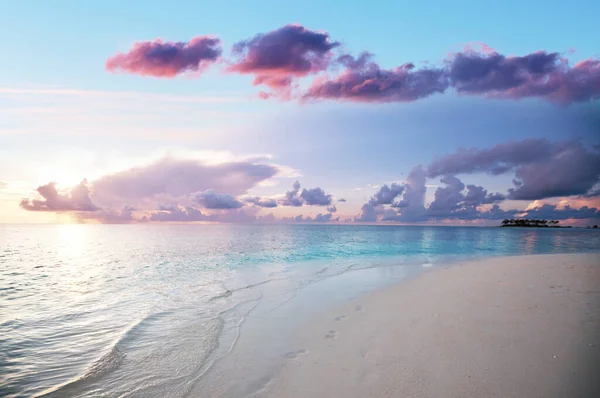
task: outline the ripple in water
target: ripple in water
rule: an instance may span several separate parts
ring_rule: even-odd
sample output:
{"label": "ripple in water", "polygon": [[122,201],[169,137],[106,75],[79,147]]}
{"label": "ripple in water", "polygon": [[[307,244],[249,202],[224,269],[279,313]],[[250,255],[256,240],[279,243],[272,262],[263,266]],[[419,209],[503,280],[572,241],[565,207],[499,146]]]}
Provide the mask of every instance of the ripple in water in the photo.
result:
{"label": "ripple in water", "polygon": [[599,251],[600,235],[596,230],[530,230],[487,228],[326,226],[78,225],[42,226],[0,226],[0,396],[241,396],[267,383],[270,371],[281,361],[300,356],[302,350],[288,346],[286,339],[300,320],[313,312],[447,261],[503,255]]}

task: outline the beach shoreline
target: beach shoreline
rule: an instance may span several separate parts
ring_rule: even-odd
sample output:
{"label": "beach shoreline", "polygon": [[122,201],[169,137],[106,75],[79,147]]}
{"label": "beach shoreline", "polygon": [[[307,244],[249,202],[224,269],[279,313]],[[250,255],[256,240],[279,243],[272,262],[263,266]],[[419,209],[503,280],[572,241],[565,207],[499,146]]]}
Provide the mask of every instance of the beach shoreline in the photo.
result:
{"label": "beach shoreline", "polygon": [[324,397],[333,396],[356,397],[456,397],[460,396],[487,397],[577,397],[600,396],[600,383],[596,377],[600,365],[600,253],[500,257],[463,262],[447,267],[439,267],[407,281],[358,297],[348,304],[317,316],[298,330],[288,357],[278,372],[257,395],[268,397]]}

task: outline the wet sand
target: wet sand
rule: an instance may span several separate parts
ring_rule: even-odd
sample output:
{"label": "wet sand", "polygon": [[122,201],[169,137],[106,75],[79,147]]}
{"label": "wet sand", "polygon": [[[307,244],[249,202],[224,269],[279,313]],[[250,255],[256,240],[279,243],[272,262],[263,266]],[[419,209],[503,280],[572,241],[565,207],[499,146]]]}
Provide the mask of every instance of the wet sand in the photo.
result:
{"label": "wet sand", "polygon": [[273,397],[600,397],[600,254],[568,254],[496,258],[435,269],[407,282],[356,299],[348,305],[314,319],[300,330],[281,370],[259,395]]}

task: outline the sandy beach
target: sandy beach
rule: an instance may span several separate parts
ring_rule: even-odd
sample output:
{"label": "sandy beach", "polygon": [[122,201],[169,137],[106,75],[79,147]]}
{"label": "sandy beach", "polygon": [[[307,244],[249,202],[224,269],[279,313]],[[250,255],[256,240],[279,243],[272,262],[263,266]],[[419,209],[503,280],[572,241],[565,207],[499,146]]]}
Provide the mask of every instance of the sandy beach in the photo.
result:
{"label": "sandy beach", "polygon": [[295,351],[290,352],[281,370],[260,395],[272,397],[598,397],[600,391],[600,254],[558,254],[496,258],[434,269],[414,279],[356,299],[350,304],[319,316],[301,329],[295,339]]}

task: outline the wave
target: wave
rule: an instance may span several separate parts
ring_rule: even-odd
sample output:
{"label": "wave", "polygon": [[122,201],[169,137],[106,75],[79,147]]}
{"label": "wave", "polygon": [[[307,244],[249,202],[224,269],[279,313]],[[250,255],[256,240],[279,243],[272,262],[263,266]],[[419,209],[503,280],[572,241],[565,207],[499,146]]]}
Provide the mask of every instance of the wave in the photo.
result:
{"label": "wave", "polygon": [[275,279],[270,279],[252,284],[236,288],[231,289],[227,289],[223,292],[217,295],[210,298],[209,301],[213,301],[221,298],[225,298],[230,296],[234,293],[239,291],[248,290],[252,288],[266,284],[271,282],[281,280],[285,278],[273,278]]}
{"label": "wave", "polygon": [[71,395],[73,391],[79,390],[82,386],[95,381],[113,371],[119,368],[126,355],[121,348],[143,324],[158,318],[167,313],[156,313],[147,316],[132,324],[122,332],[120,336],[113,342],[106,353],[90,365],[84,373],[65,383],[48,389],[37,394],[33,397],[47,397]]}

